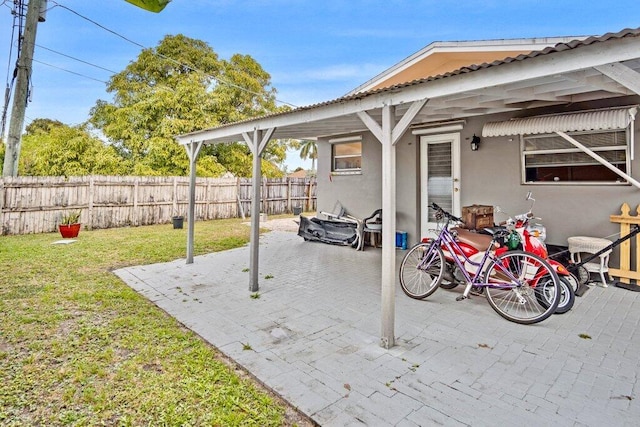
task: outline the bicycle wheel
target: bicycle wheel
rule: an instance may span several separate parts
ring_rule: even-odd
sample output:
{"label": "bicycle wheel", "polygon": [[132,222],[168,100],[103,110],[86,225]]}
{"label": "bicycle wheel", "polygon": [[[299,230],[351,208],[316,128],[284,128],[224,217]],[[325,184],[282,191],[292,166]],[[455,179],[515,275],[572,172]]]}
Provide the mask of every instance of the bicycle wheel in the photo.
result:
{"label": "bicycle wheel", "polygon": [[[542,258],[532,253],[517,250],[506,252],[493,260],[486,273],[486,296],[489,303],[494,310],[505,319],[520,324],[533,324],[544,320],[555,312],[561,295],[558,276],[551,266]],[[540,279],[546,276],[550,277],[547,290],[549,295],[548,306],[546,307],[540,304],[536,295],[536,287]]]}
{"label": "bicycle wheel", "polygon": [[448,260],[445,266],[445,273],[448,269],[449,273],[449,279],[443,278],[440,283],[440,287],[444,289],[452,289],[459,285],[458,280],[457,282],[455,272],[458,267],[453,263]]}
{"label": "bicycle wheel", "polygon": [[[561,294],[559,302],[554,314],[563,314],[570,310],[573,306],[575,301],[575,294],[572,286],[567,277],[559,276],[560,284],[560,290]],[[541,278],[536,286],[535,290],[538,301],[543,307],[548,307],[553,299],[553,295],[554,289],[553,280],[550,276],[546,276]]]}
{"label": "bicycle wheel", "polygon": [[445,265],[444,255],[439,247],[430,242],[430,244],[420,243],[411,248],[408,253],[404,256],[400,266],[399,276],[402,289],[409,297],[416,299],[424,299],[436,291],[443,278]]}

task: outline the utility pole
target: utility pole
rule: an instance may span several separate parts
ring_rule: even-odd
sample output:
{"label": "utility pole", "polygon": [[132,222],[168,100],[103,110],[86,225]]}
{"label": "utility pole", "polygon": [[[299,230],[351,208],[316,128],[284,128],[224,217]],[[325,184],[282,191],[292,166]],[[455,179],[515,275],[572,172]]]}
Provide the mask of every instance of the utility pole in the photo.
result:
{"label": "utility pole", "polygon": [[32,64],[36,35],[37,26],[39,18],[42,0],[29,0],[26,17],[26,21],[21,42],[21,48],[18,55],[16,85],[14,94],[6,148],[3,169],[3,177],[17,176],[22,133],[28,96],[28,91],[32,68]]}

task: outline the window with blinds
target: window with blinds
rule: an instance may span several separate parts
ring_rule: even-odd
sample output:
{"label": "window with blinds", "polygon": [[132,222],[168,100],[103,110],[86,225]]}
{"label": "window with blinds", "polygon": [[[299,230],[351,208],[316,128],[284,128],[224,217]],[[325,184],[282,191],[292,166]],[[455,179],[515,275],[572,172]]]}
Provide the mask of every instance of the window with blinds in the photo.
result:
{"label": "window with blinds", "polygon": [[[525,183],[626,183],[626,181],[614,172],[557,134],[523,136],[521,140],[521,148],[523,171],[523,178]],[[600,156],[625,173],[629,173],[630,163],[628,156],[627,134],[625,130],[615,130],[615,131],[583,133],[569,133],[570,136]]]}

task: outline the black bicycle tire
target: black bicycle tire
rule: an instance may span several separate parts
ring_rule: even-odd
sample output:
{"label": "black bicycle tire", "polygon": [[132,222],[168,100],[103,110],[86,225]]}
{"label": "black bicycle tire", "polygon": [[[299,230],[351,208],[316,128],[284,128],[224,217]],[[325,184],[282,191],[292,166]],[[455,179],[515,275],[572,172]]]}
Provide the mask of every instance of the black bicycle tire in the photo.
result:
{"label": "black bicycle tire", "polygon": [[[485,277],[490,277],[491,273],[495,267],[504,262],[506,258],[518,256],[533,258],[537,263],[548,271],[540,277],[550,274],[557,292],[554,293],[554,299],[548,307],[544,307],[540,305],[535,295],[534,287],[526,286],[520,293],[518,299],[513,297],[514,289],[497,289],[489,287],[485,288],[486,297],[490,305],[501,317],[518,324],[531,324],[538,323],[546,319],[554,313],[557,307],[560,298],[559,279],[557,274],[553,268],[546,260],[535,254],[528,252],[517,250],[513,250],[503,254],[494,259],[487,269]],[[508,309],[500,307],[497,301],[500,294],[504,294],[506,298],[500,298],[508,303],[512,303],[514,299],[518,301],[514,306],[513,312],[522,311],[521,306],[529,302],[533,302],[531,310],[539,313],[533,317],[523,318],[510,313]],[[503,270],[503,267],[498,267],[498,271]],[[525,303],[520,302],[523,299],[527,299]],[[526,298],[522,297],[526,290]],[[541,307],[545,310],[538,309],[537,306]]]}
{"label": "black bicycle tire", "polygon": [[[561,297],[554,314],[563,314],[569,311],[573,306],[575,302],[575,295],[573,287],[567,277],[563,276],[559,276],[561,291]],[[542,306],[547,307],[549,304],[545,297],[545,292],[535,292],[539,302]],[[540,290],[540,281],[536,287],[536,291]]]}
{"label": "black bicycle tire", "polygon": [[568,301],[562,305],[559,303],[554,313],[555,314],[563,314],[571,310],[575,302],[575,294],[571,285],[567,279],[563,276],[559,276],[561,287],[563,283],[568,289],[568,290],[564,292],[568,292]]}
{"label": "black bicycle tire", "polygon": [[[437,246],[433,246],[433,243],[419,243],[413,246],[404,256],[400,266],[399,273],[400,284],[403,291],[406,295],[414,299],[422,299],[426,298],[435,292],[438,288],[443,279],[445,264],[446,262],[441,249]],[[418,293],[412,291],[404,276],[405,268],[411,268],[416,269],[416,266],[408,266],[408,263],[416,251],[426,246],[427,248],[425,252],[435,251],[440,260],[440,266],[438,276],[432,281],[432,285],[426,292]],[[417,278],[422,278],[421,274],[419,272],[414,276]]]}

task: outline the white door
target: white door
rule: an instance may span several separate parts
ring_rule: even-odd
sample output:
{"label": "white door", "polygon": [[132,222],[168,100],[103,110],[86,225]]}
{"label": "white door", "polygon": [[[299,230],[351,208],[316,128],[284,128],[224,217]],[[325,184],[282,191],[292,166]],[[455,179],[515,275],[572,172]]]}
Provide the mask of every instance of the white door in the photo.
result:
{"label": "white door", "polygon": [[434,234],[428,230],[436,229],[435,213],[429,207],[433,201],[447,211],[457,216],[461,215],[460,198],[460,133],[429,135],[420,137],[420,169],[421,201],[420,205],[421,217],[421,235],[426,237]]}

